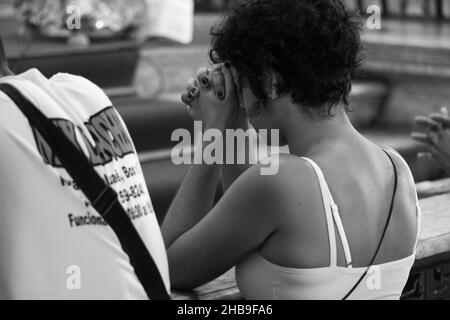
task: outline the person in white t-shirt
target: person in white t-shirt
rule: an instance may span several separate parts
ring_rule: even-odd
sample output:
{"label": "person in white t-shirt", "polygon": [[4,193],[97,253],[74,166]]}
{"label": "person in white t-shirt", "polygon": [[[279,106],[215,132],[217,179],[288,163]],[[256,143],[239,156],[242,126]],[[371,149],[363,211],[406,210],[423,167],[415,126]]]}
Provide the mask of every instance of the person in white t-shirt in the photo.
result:
{"label": "person in white t-shirt", "polygon": [[[0,93],[0,299],[147,299],[147,296],[115,234],[91,205],[55,156],[52,150],[19,109],[4,93]],[[13,85],[59,127],[78,146],[82,149],[96,170],[118,193],[119,199],[156,263],[168,292],[170,288],[167,258],[164,244],[135,148],[124,122],[104,92],[97,86],[85,78],[68,74],[58,74],[48,79],[35,68],[15,76],[7,66],[4,49],[0,46],[0,82]]]}

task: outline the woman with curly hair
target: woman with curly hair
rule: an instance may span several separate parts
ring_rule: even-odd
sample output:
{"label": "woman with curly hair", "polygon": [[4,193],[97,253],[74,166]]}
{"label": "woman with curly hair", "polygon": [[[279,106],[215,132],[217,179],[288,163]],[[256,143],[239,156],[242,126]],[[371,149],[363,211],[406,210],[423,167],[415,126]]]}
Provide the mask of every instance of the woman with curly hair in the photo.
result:
{"label": "woman with curly hair", "polygon": [[[201,68],[189,83],[183,99],[194,118],[201,119],[205,130],[247,129],[248,119],[255,129],[279,130],[282,143],[289,144],[290,154],[272,155],[270,161],[278,161],[279,171],[274,175],[260,175],[263,163],[247,167],[225,164],[196,164],[191,167],[164,221],[163,229],[168,255],[173,288],[190,289],[212,280],[235,265],[238,288],[246,299],[399,299],[415,259],[420,213],[413,177],[405,161],[394,151],[380,148],[355,130],[347,116],[348,98],[352,80],[361,62],[361,43],[358,23],[339,0],[246,0],[236,5],[212,31],[211,68]],[[215,190],[220,177],[224,181],[226,192],[218,203],[214,205]]]}

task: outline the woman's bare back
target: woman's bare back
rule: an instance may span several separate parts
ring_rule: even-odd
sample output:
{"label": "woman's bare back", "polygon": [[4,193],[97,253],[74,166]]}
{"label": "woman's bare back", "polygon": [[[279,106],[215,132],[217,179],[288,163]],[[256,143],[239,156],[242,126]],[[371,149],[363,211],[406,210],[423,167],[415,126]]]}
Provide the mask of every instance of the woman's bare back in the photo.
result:
{"label": "woman's bare back", "polygon": [[[353,259],[353,267],[367,266],[374,254],[387,220],[394,187],[394,169],[389,158],[383,150],[364,138],[355,144],[336,145],[323,153],[318,153],[310,156],[322,170],[340,214]],[[265,242],[260,251],[265,258],[278,265],[295,268],[316,268],[329,266],[329,241],[324,208],[318,180],[313,168],[303,159],[290,155],[281,156],[279,178],[284,182],[280,206],[278,231]],[[416,201],[414,182],[409,169],[404,161],[396,152],[387,151],[393,160],[397,169],[398,181],[391,220],[384,240],[374,264],[378,264],[398,260],[413,255],[417,232]],[[344,250],[341,244],[338,240],[338,265],[345,266]]]}

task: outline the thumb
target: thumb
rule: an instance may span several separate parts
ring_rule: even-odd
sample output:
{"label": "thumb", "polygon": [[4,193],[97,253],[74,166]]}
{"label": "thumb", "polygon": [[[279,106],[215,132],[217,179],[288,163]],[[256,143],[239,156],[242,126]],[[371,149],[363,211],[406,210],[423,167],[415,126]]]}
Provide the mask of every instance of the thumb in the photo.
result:
{"label": "thumb", "polygon": [[228,91],[228,94],[232,94],[236,92],[236,86],[233,80],[233,76],[232,72],[228,63],[224,63],[223,67],[222,68],[223,76],[224,74],[225,85]]}

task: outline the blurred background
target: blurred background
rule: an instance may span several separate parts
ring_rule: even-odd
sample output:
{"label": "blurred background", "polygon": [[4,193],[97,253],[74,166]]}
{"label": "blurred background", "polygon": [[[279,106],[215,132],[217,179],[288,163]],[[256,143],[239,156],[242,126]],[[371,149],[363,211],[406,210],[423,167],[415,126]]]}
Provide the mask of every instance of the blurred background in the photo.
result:
{"label": "blurred background", "polygon": [[[161,221],[188,167],[173,165],[170,156],[171,148],[176,144],[169,139],[176,128],[186,128],[192,131],[192,123],[180,99],[187,80],[194,74],[198,67],[208,63],[209,29],[232,2],[224,0],[51,0],[0,0],[0,29],[12,70],[17,74],[35,66],[48,77],[60,71],[84,76],[104,88],[127,124],[138,151],[154,206]],[[360,12],[368,21],[363,32],[366,60],[355,82],[351,96],[352,120],[362,133],[382,145],[394,148],[402,154],[410,165],[417,182],[443,178],[444,174],[432,160],[418,160],[416,154],[424,147],[410,139],[414,116],[428,114],[450,104],[450,0],[423,0],[369,1],[346,0],[346,4],[353,10]],[[370,9],[373,4],[380,8],[380,21],[376,20],[377,12]]]}

